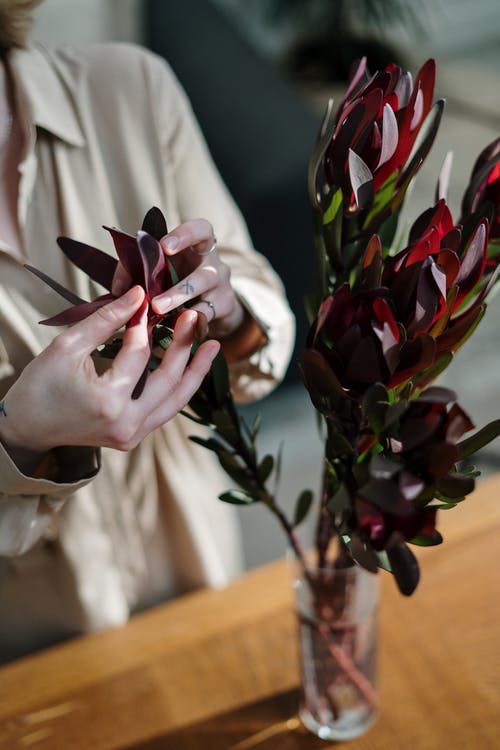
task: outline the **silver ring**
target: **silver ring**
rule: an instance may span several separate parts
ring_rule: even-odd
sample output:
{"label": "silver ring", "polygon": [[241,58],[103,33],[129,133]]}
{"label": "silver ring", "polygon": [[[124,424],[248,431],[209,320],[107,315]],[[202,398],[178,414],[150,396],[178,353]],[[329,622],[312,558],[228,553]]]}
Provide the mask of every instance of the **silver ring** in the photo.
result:
{"label": "silver ring", "polygon": [[210,322],[214,320],[216,316],[216,310],[214,304],[210,301],[206,299],[201,299],[200,302],[203,303],[207,304],[211,310],[213,314],[212,318]]}
{"label": "silver ring", "polygon": [[197,255],[202,256],[207,256],[212,253],[217,249],[217,239],[214,235],[213,240],[213,242],[211,246],[207,251],[201,252],[200,252],[193,247],[192,248],[192,249]]}

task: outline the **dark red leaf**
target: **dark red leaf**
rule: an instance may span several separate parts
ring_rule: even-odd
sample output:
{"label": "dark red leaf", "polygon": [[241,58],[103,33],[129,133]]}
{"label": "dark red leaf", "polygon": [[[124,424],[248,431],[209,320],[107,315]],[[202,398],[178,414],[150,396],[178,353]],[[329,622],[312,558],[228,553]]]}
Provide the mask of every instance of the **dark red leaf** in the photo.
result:
{"label": "dark red leaf", "polygon": [[110,294],[105,294],[89,302],[84,302],[73,306],[50,318],[40,321],[40,324],[47,325],[66,325],[75,323],[85,319],[94,312],[112,301],[115,297]]}
{"label": "dark red leaf", "polygon": [[132,284],[137,284],[146,289],[146,280],[144,274],[144,268],[137,244],[137,238],[112,227],[104,226],[104,228],[110,233],[113,240],[118,257],[120,261],[132,280]]}
{"label": "dark red leaf", "polygon": [[403,595],[408,596],[414,592],[419,582],[420,576],[418,561],[403,540],[399,533],[395,532],[392,534],[386,549],[388,558],[399,589]]}
{"label": "dark red leaf", "polygon": [[158,241],[164,237],[168,232],[166,220],[161,210],[157,207],[152,207],[147,213],[144,218],[142,226],[142,230],[153,236]]}
{"label": "dark red leaf", "polygon": [[144,274],[146,281],[146,290],[150,299],[169,288],[172,284],[169,267],[162,249],[158,241],[146,232],[139,231],[137,235],[137,242],[144,269]]}
{"label": "dark red leaf", "polygon": [[110,292],[113,278],[117,265],[117,260],[104,252],[96,248],[70,238],[61,236],[57,238],[57,242],[62,251],[71,262],[83,271],[92,279],[105,288]]}
{"label": "dark red leaf", "polygon": [[45,282],[61,296],[69,302],[75,305],[84,304],[86,301],[79,297],[69,290],[67,289],[38,269],[25,263],[25,268]]}

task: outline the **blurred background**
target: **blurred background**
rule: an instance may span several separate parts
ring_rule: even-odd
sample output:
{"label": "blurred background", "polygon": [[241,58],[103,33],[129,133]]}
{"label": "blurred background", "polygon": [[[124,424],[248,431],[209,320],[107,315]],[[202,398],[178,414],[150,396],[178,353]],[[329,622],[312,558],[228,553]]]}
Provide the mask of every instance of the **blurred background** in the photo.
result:
{"label": "blurred background", "polygon": [[[249,419],[257,412],[262,412],[261,448],[274,454],[285,437],[280,495],[281,504],[290,510],[302,488],[318,489],[322,448],[312,409],[299,379],[297,362],[307,329],[302,300],[311,287],[313,253],[309,205],[306,192],[307,161],[329,96],[339,101],[353,60],[366,54],[372,73],[392,60],[415,73],[428,56],[436,58],[438,65],[437,95],[447,100],[444,118],[430,157],[418,176],[405,217],[408,223],[433,202],[436,179],[446,153],[452,149],[454,156],[449,202],[455,217],[475,158],[489,142],[500,134],[500,17],[497,0],[420,0],[280,0],[45,0],[38,10],[34,38],[48,44],[84,44],[112,40],[143,44],[167,59],[187,91],[217,165],[246,218],[257,249],[269,258],[285,283],[290,303],[297,316],[297,346],[285,383],[265,401],[242,410]],[[485,319],[443,377],[446,385],[457,390],[460,402],[478,426],[500,415],[500,295],[491,301]],[[267,511],[256,506],[241,510],[244,550],[248,568],[283,555],[284,536]],[[500,469],[500,440],[496,441],[481,453],[477,462],[484,474]]]}

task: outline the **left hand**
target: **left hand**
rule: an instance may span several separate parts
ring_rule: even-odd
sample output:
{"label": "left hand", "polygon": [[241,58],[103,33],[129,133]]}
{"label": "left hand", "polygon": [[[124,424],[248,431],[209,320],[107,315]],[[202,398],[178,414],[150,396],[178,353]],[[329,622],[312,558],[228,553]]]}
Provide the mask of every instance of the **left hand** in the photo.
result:
{"label": "left hand", "polygon": [[[211,337],[221,339],[235,332],[244,322],[245,312],[230,283],[230,269],[220,258],[216,248],[216,241],[212,225],[205,219],[197,219],[181,224],[160,240],[160,244],[166,255],[175,258],[174,264],[181,281],[152,300],[153,309],[162,315],[193,300],[197,300],[189,308],[202,312],[208,320]],[[115,273],[112,290],[114,294],[119,293],[131,283],[124,268],[119,264]]]}

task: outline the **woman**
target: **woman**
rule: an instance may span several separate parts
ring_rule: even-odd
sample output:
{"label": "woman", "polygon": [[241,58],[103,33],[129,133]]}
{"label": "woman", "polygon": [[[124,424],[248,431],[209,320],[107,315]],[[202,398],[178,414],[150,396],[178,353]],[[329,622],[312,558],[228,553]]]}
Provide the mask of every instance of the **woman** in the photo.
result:
{"label": "woman", "polygon": [[[0,1],[2,64],[0,70],[0,359],[0,662],[81,632],[124,623],[132,612],[199,585],[222,585],[240,569],[238,536],[230,509],[215,499],[225,484],[209,454],[187,440],[194,428],[179,412],[199,386],[220,346],[228,353],[234,392],[243,401],[266,395],[283,376],[293,344],[293,321],[280,283],[265,260],[253,250],[241,218],[214,168],[183,92],[165,63],[142,49],[124,45],[97,45],[87,50],[50,51],[39,47],[26,47],[25,32],[35,0]],[[113,283],[116,300],[84,321],[58,333],[37,323],[62,309],[61,299],[25,270],[24,262],[38,267],[83,298],[90,299],[101,291],[63,256],[54,242],[60,233],[113,252],[102,223],[135,233],[148,207],[160,205],[173,229],[162,241],[163,250],[186,266],[188,277],[154,301],[161,314],[191,300],[209,319],[209,337],[188,365],[196,314],[188,310],[178,320],[172,345],[137,401],[129,397],[148,356],[144,321],[127,330],[122,351],[104,375],[98,376],[90,354],[123,326],[141,306],[143,294],[119,267]]]}

